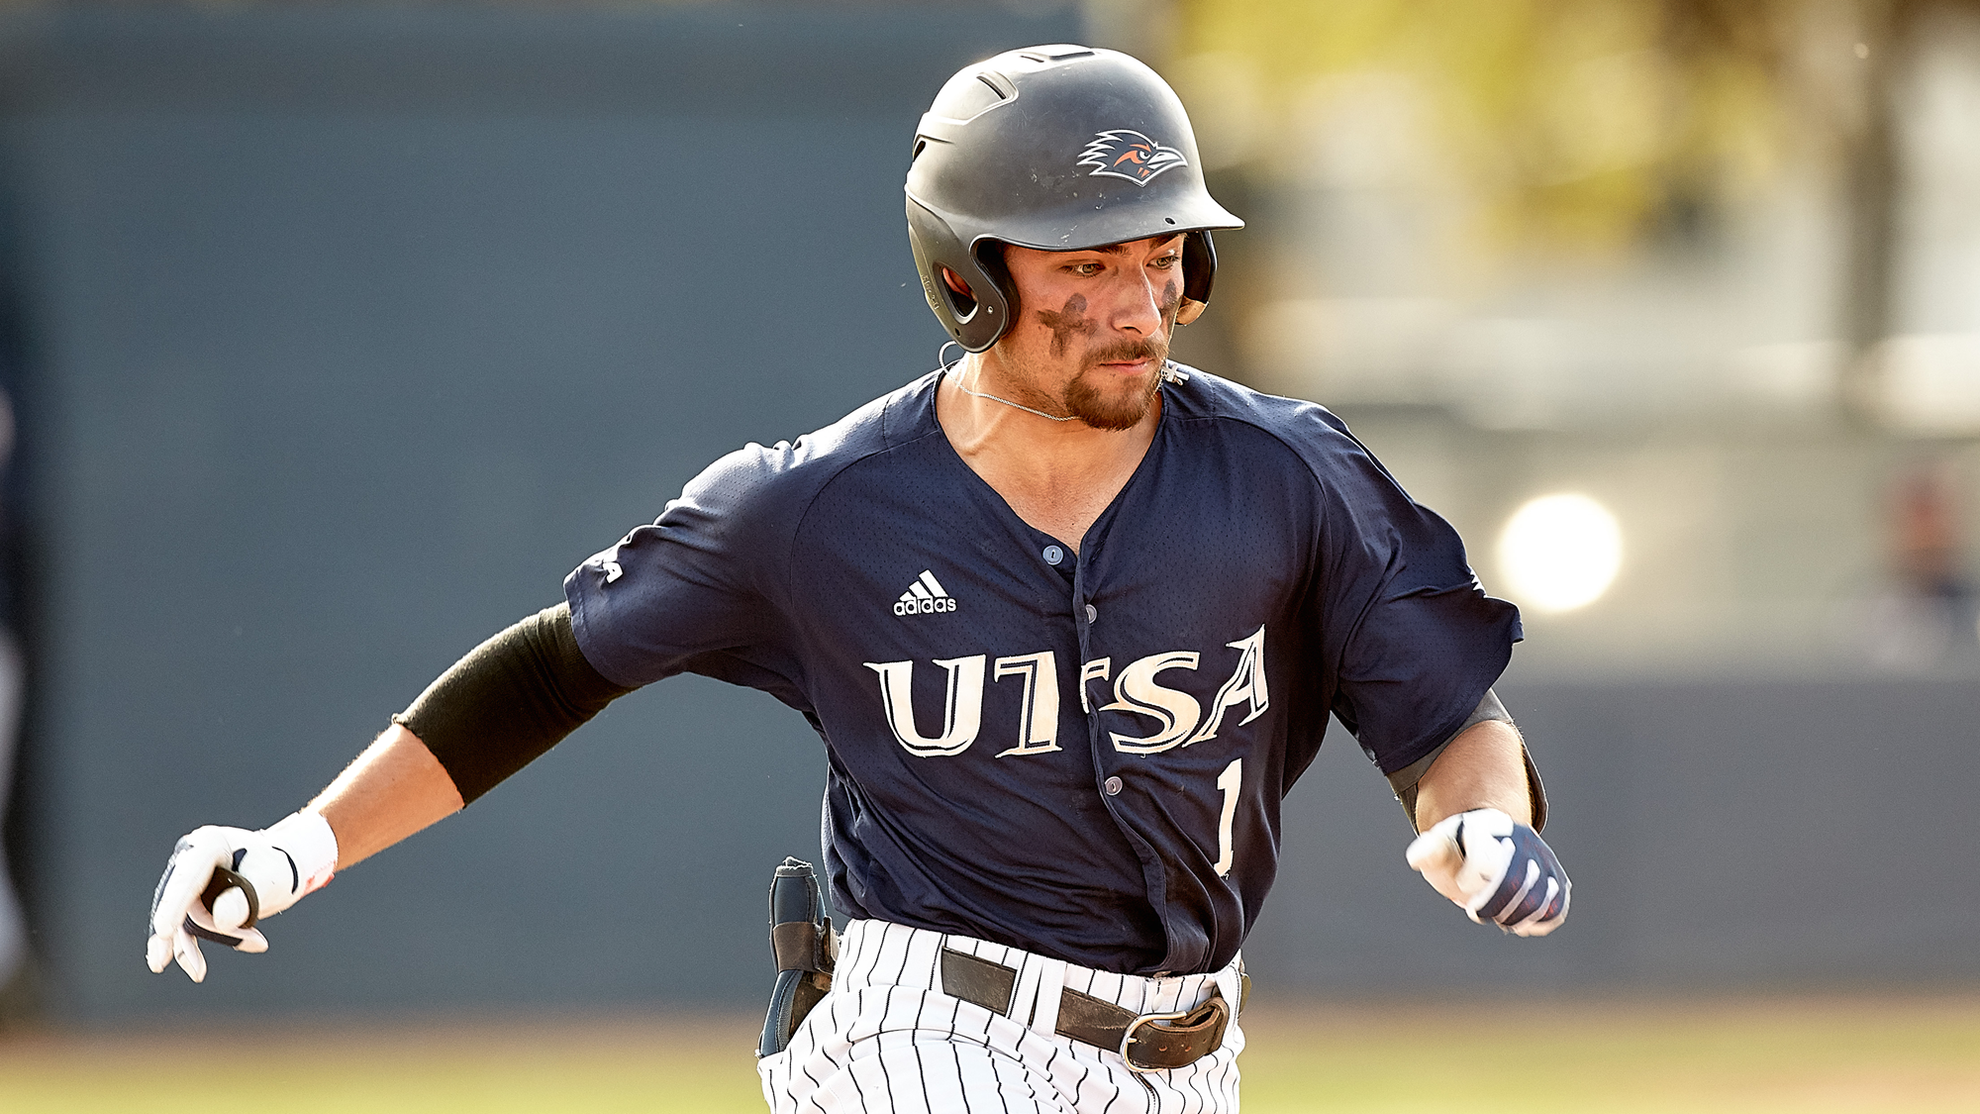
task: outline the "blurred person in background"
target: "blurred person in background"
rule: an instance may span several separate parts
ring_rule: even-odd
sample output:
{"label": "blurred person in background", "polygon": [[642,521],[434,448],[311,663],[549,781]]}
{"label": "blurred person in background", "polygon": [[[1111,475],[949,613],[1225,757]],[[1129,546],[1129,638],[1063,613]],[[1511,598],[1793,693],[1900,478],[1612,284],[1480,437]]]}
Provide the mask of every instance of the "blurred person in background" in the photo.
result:
{"label": "blurred person in background", "polygon": [[1966,573],[1957,496],[1948,469],[1930,464],[1907,469],[1894,484],[1886,514],[1889,560],[1889,587],[1869,603],[1860,637],[1874,664],[1889,669],[1925,669],[1972,661],[1980,651],[1980,635],[1973,586]]}
{"label": "blurred person in background", "polygon": [[[31,1010],[30,971],[27,924],[9,864],[10,850],[6,840],[26,693],[25,661],[18,635],[22,600],[19,594],[16,537],[20,475],[16,465],[17,425],[12,395],[22,370],[25,332],[11,273],[0,268],[0,1025]],[[11,262],[14,249],[9,228],[0,225],[0,263]]]}
{"label": "blurred person in background", "polygon": [[[1206,190],[1186,113],[1163,79],[1128,55],[1063,44],[1010,52],[958,72],[919,124],[907,184],[909,237],[926,298],[962,355],[798,442],[749,446],[714,463],[659,515],[570,574],[563,602],[515,625],[460,659],[311,804],[265,830],[202,826],[179,842],[154,895],[147,964],[205,976],[198,938],[257,953],[268,945],[256,925],[364,858],[464,807],[628,691],[688,671],[767,691],[806,715],[828,747],[823,853],[844,936],[824,935],[807,960],[830,991],[767,1035],[758,1068],[772,1109],[989,1111],[1236,1110],[1244,975],[1239,949],[1277,872],[1281,803],[1337,715],[1385,775],[1420,833],[1405,858],[1470,917],[1520,935],[1547,935],[1568,914],[1568,879],[1540,835],[1546,804],[1520,736],[1491,690],[1520,634],[1516,609],[1481,590],[1453,529],[1410,498],[1334,416],[1313,404],[1266,396],[1167,359],[1172,331],[1204,311],[1215,271],[1211,231],[1242,227]],[[829,278],[830,260],[787,260],[791,284]]]}
{"label": "blurred person in background", "polygon": [[[9,583],[0,582],[0,836],[5,833],[25,691],[24,661],[16,634],[15,598]],[[26,924],[10,873],[4,840],[0,840],[0,992],[7,991],[24,972],[28,957]],[[14,406],[5,390],[0,388],[0,492],[12,493],[13,487],[3,481],[11,474],[15,436]],[[0,498],[0,540],[10,535],[11,500]],[[0,361],[8,356],[0,350]]]}

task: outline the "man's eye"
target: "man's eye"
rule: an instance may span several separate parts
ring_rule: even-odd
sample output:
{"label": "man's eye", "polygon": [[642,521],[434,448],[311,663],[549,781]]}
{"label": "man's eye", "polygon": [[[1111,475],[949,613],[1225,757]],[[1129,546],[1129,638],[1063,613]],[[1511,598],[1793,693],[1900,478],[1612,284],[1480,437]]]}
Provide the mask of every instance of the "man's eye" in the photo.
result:
{"label": "man's eye", "polygon": [[1180,263],[1180,254],[1169,254],[1158,258],[1154,261],[1153,265],[1161,269],[1169,269],[1174,267]]}
{"label": "man's eye", "polygon": [[1076,264],[1073,268],[1074,273],[1083,277],[1090,277],[1099,273],[1102,265],[1094,262]]}

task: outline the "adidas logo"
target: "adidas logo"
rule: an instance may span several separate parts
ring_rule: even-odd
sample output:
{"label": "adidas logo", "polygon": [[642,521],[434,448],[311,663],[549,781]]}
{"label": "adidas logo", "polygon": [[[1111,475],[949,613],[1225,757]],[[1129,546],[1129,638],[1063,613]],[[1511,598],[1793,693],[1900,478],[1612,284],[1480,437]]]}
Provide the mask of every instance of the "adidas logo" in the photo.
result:
{"label": "adidas logo", "polygon": [[947,593],[929,570],[924,570],[894,604],[893,611],[898,616],[954,612],[958,602]]}

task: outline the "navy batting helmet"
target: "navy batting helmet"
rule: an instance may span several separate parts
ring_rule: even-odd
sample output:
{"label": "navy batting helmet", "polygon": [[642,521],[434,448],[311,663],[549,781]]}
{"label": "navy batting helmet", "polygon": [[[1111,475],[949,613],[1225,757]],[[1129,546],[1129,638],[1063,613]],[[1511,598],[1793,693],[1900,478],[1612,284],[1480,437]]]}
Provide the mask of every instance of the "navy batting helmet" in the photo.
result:
{"label": "navy batting helmet", "polygon": [[[970,352],[986,350],[1008,329],[1014,294],[1002,261],[1002,243],[1050,251],[1077,250],[1184,232],[1185,299],[1207,303],[1216,265],[1210,230],[1242,228],[1243,222],[1209,196],[1191,127],[1179,98],[1153,69],[1126,54],[1072,44],[1011,51],[965,68],[945,83],[918,127],[905,189],[909,236],[927,302],[952,338]],[[970,290],[961,294],[943,280],[942,268],[954,273]]]}

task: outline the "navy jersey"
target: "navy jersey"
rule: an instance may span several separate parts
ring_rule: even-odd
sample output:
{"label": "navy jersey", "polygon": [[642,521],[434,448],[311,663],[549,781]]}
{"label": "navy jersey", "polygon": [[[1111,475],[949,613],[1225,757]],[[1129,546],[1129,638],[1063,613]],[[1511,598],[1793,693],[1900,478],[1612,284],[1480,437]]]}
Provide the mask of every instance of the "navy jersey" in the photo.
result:
{"label": "navy jersey", "polygon": [[1092,967],[1138,974],[1214,971],[1234,957],[1276,875],[1282,798],[1314,757],[1333,711],[1384,773],[1405,768],[1452,736],[1503,669],[1519,633],[1516,609],[1482,592],[1451,526],[1412,500],[1330,412],[1190,371],[1165,384],[1158,429],[1143,462],[1077,548],[1028,526],[953,450],[936,421],[937,371],[794,443],[749,446],[711,465],[657,519],[581,565],[565,583],[576,636],[586,657],[605,677],[630,687],[687,671],[765,690],[805,714],[826,743],[825,855],[839,911],[1000,942]]}

